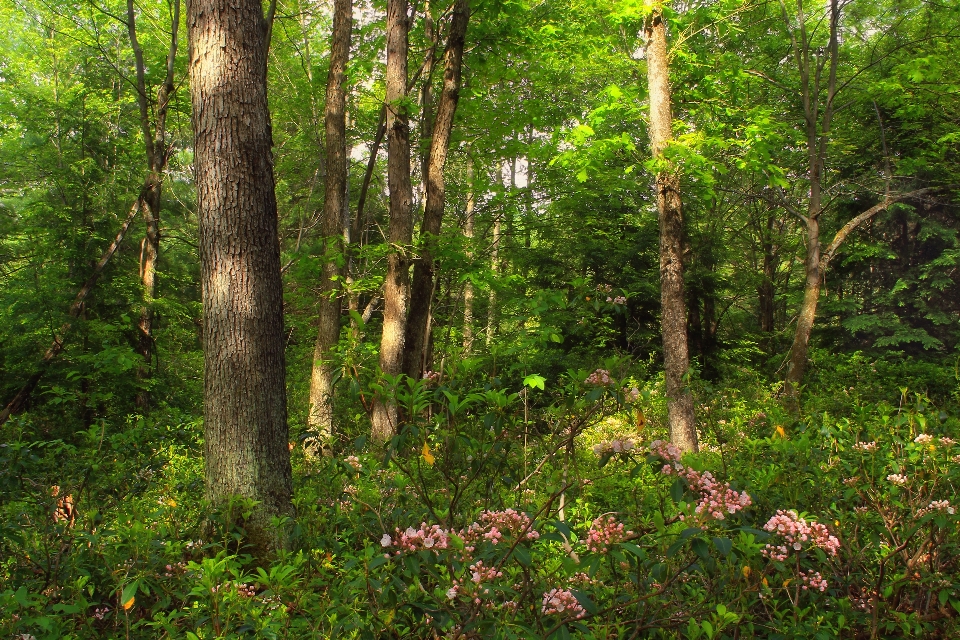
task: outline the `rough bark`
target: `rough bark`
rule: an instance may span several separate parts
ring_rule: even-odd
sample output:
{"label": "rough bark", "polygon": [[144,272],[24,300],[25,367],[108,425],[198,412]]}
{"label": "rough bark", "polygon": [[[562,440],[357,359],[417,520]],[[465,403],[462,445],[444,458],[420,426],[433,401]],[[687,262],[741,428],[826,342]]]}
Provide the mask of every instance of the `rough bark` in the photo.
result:
{"label": "rough bark", "polygon": [[426,171],[426,197],[420,237],[422,245],[419,259],[414,264],[409,313],[406,329],[404,365],[404,373],[415,379],[421,378],[427,357],[427,336],[434,289],[435,271],[435,252],[436,242],[441,230],[445,203],[445,185],[444,172],[455,113],[459,98],[464,43],[469,16],[469,0],[455,0],[445,55],[445,64],[443,85],[431,142]]}
{"label": "rough bark", "polygon": [[[160,246],[160,207],[163,179],[169,155],[165,132],[166,117],[171,99],[176,89],[174,74],[178,43],[180,12],[180,1],[174,2],[165,77],[158,90],[155,117],[151,118],[145,79],[145,66],[142,49],[138,41],[134,0],[127,0],[127,18],[128,34],[134,54],[137,96],[142,134],[144,138],[147,166],[147,176],[141,189],[142,210],[145,226],[145,236],[141,242],[140,261],[140,272],[143,300],[138,321],[138,350],[143,360],[138,370],[138,377],[142,382],[150,378],[154,344],[153,329],[154,323],[154,303],[157,287],[156,272]],[[139,409],[146,412],[149,408],[149,391],[144,388],[137,393],[136,403]]]}
{"label": "rough bark", "polygon": [[[407,95],[408,25],[408,0],[388,0],[387,12],[386,123],[388,141],[389,241],[391,247],[384,287],[384,314],[379,363],[382,374],[397,377],[402,371],[409,286],[410,248],[413,227],[412,208],[413,195],[410,166],[409,118],[404,102]],[[376,441],[383,442],[392,437],[397,427],[397,406],[391,397],[380,396],[375,399],[371,419],[371,436]]]}
{"label": "rough bark", "polygon": [[[495,287],[491,286],[488,296],[488,303],[485,336],[485,343],[488,348],[491,344],[495,333],[497,296]],[[492,234],[491,259],[491,270],[495,277],[499,272],[500,266],[499,251],[502,233],[501,217],[498,213],[494,219]]]}
{"label": "rough bark", "polygon": [[325,111],[326,154],[327,164],[322,231],[325,249],[320,288],[318,337],[315,344],[309,396],[308,426],[318,434],[319,442],[308,445],[308,452],[319,453],[321,449],[328,451],[334,427],[333,402],[333,351],[339,339],[342,292],[337,291],[337,277],[342,275],[338,262],[344,247],[343,211],[347,204],[346,101],[345,71],[349,56],[352,22],[352,0],[335,0],[333,26]]}
{"label": "rough bark", "polygon": [[[292,514],[292,488],[285,392],[285,366],[280,261],[266,77],[266,24],[260,3],[254,0],[189,0],[188,23],[203,310],[205,471],[207,500],[213,509],[226,509],[232,499],[238,496],[258,502],[243,522],[251,552],[262,562],[287,543],[284,534],[270,523],[273,517]],[[236,522],[242,517],[236,513],[224,514]]]}
{"label": "rough bark", "polygon": [[670,441],[685,452],[697,452],[698,444],[692,396],[685,380],[689,367],[687,336],[687,322],[684,291],[683,226],[679,179],[676,168],[670,165],[663,152],[672,139],[671,97],[669,83],[669,64],[666,41],[666,26],[661,9],[657,6],[648,25],[646,53],[650,107],[650,132],[652,155],[661,165],[656,175],[655,186],[659,220],[660,238],[661,318]]}
{"label": "rough bark", "polygon": [[[72,320],[63,324],[55,336],[51,345],[44,354],[36,371],[0,413],[0,425],[4,424],[10,417],[24,410],[33,392],[42,378],[49,364],[63,351],[65,338],[72,327]],[[88,295],[95,285],[107,264],[116,252],[135,218],[142,208],[142,201],[139,197],[133,205],[115,238],[102,254],[91,274],[78,292],[68,312],[70,319],[79,317],[84,308],[84,303]]]}

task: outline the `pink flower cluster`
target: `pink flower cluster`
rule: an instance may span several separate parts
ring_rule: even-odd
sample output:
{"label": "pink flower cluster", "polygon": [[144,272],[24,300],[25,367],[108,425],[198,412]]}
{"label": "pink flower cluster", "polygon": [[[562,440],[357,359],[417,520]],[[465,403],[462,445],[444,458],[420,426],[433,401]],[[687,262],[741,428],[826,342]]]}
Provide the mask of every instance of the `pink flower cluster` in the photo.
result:
{"label": "pink flower cluster", "polygon": [[358,457],[352,455],[348,456],[344,459],[344,462],[355,470],[359,471],[363,467]]}
{"label": "pink flower cluster", "polygon": [[625,402],[630,403],[636,403],[639,399],[641,394],[637,387],[633,387],[629,389],[624,388],[623,393]]}
{"label": "pink flower cluster", "polygon": [[827,582],[820,573],[812,570],[808,572],[801,572],[800,576],[803,583],[802,588],[804,590],[818,590],[823,593],[826,590],[828,585]]}
{"label": "pink flower cluster", "polygon": [[779,545],[767,544],[762,553],[766,556],[777,561],[784,561],[792,551],[801,551],[804,546],[820,548],[832,556],[836,555],[840,545],[839,540],[831,534],[825,525],[815,522],[808,522],[795,511],[778,510],[776,514],[763,526],[765,530],[783,538],[784,542]]}
{"label": "pink flower cluster", "polygon": [[890,482],[894,484],[900,486],[905,486],[908,482],[908,477],[904,475],[900,474],[889,474],[886,479]]}
{"label": "pink flower cluster", "polygon": [[933,440],[933,436],[926,434],[919,434],[914,440],[915,443],[922,445],[929,445]]}
{"label": "pink flower cluster", "polygon": [[593,447],[594,454],[600,457],[609,453],[617,453],[628,452],[634,449],[635,445],[634,439],[626,438],[600,442]]}
{"label": "pink flower cluster", "polygon": [[437,525],[427,525],[424,521],[417,530],[409,526],[404,532],[396,528],[395,539],[385,533],[381,539],[381,546],[385,548],[393,546],[397,548],[394,555],[400,555],[405,552],[414,552],[420,550],[428,550],[437,551],[448,548],[449,537],[448,532]]}
{"label": "pink flower cluster", "polygon": [[475,551],[478,544],[487,541],[494,545],[498,544],[505,534],[515,538],[522,536],[522,540],[533,541],[539,538],[539,534],[532,526],[532,520],[524,513],[509,508],[502,511],[485,511],[480,514],[479,521],[471,524],[466,528],[458,532],[459,537],[463,539],[465,552],[469,556]]}
{"label": "pink flower cluster", "polygon": [[431,384],[439,382],[441,376],[440,372],[429,370],[424,372],[422,379],[428,384]]}
{"label": "pink flower cluster", "polygon": [[875,452],[877,449],[877,444],[874,440],[870,442],[857,442],[852,448],[857,451],[868,452]]}
{"label": "pink flower cluster", "polygon": [[955,508],[951,506],[949,500],[934,500],[929,503],[928,507],[919,509],[916,517],[921,517],[926,514],[941,511],[951,515],[955,514]]}
{"label": "pink flower cluster", "polygon": [[587,613],[570,590],[555,588],[543,594],[543,602],[541,612],[545,615],[550,615],[554,614],[577,619],[582,618]]}
{"label": "pink flower cluster", "polygon": [[633,532],[625,530],[624,525],[620,523],[611,515],[602,516],[594,520],[587,535],[585,545],[589,551],[597,553],[606,553],[612,545],[616,544],[625,540],[633,535]]}
{"label": "pink flower cluster", "polygon": [[585,383],[591,385],[600,386],[612,384],[612,380],[608,371],[603,369],[598,368],[586,378]]}
{"label": "pink flower cluster", "polygon": [[612,297],[608,296],[605,302],[620,305],[626,304],[626,299],[624,296],[620,296]]}
{"label": "pink flower cluster", "polygon": [[732,489],[728,483],[719,483],[710,472],[700,472],[684,465],[680,461],[681,452],[674,445],[657,440],[650,445],[651,451],[667,461],[660,471],[666,475],[676,475],[685,479],[692,490],[698,492],[701,497],[693,512],[702,520],[724,520],[726,515],[735,513],[751,505],[752,500],[747,492],[738,492]]}
{"label": "pink flower cluster", "polygon": [[473,595],[475,604],[481,604],[480,596],[484,596],[489,594],[489,588],[484,586],[483,583],[490,582],[502,576],[502,572],[498,571],[496,567],[486,567],[481,559],[476,562],[469,566],[468,570],[471,575],[470,582],[473,582],[472,587],[466,580],[456,579],[453,580],[453,585],[446,593],[447,597],[452,600],[463,594],[469,595]]}

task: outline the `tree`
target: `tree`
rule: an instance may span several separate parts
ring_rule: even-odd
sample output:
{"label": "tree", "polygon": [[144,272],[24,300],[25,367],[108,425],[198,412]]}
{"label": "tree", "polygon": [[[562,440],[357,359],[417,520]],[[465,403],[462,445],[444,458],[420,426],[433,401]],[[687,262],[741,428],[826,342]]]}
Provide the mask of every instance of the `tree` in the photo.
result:
{"label": "tree", "polygon": [[661,6],[657,5],[648,22],[646,52],[650,110],[650,142],[654,161],[658,163],[655,183],[660,235],[661,328],[662,332],[669,431],[671,442],[684,451],[698,451],[697,436],[692,396],[685,380],[689,366],[686,307],[684,292],[684,262],[683,229],[679,176],[676,168],[664,153],[672,139],[672,118],[669,79],[669,63],[666,40],[666,24]]}
{"label": "tree", "polygon": [[435,250],[436,238],[440,234],[445,204],[445,183],[444,172],[453,124],[459,98],[463,52],[469,15],[469,0],[455,0],[446,48],[443,85],[435,123],[431,123],[432,131],[428,160],[425,164],[426,198],[420,236],[422,244],[421,255],[414,265],[410,297],[410,306],[406,329],[404,373],[416,380],[421,377],[426,359],[431,308],[435,282]]}
{"label": "tree", "polygon": [[318,432],[323,446],[327,446],[333,431],[333,380],[332,351],[339,339],[342,296],[337,290],[337,278],[344,272],[339,266],[343,251],[342,219],[347,197],[348,173],[346,142],[346,66],[349,58],[352,23],[352,0],[336,0],[335,4],[325,108],[326,160],[325,197],[322,224],[324,259],[322,263],[319,326],[315,347],[310,387],[308,426]]}
{"label": "tree", "polygon": [[[134,53],[137,103],[139,109],[141,132],[144,138],[148,174],[141,190],[142,212],[146,228],[140,251],[140,275],[143,288],[143,303],[138,322],[139,335],[138,350],[144,360],[138,372],[141,380],[149,377],[154,345],[153,327],[154,323],[154,300],[157,288],[156,275],[160,244],[160,209],[162,185],[171,148],[166,139],[166,121],[171,99],[176,89],[175,70],[180,22],[180,0],[173,2],[170,30],[170,42],[166,58],[165,75],[157,93],[155,116],[151,117],[151,110],[145,78],[146,73],[143,52],[137,36],[136,15],[133,0],[127,0],[127,25],[130,42]],[[140,409],[146,411],[149,404],[149,392],[142,388],[138,393],[137,404]]]}
{"label": "tree", "polygon": [[[388,142],[389,225],[390,250],[384,286],[384,313],[379,362],[381,372],[388,376],[398,376],[402,371],[409,288],[410,246],[412,239],[413,220],[412,211],[413,194],[410,167],[409,123],[407,97],[408,25],[408,0],[389,0],[387,8],[386,126]],[[389,398],[380,397],[375,400],[372,415],[372,437],[379,441],[388,440],[395,432],[397,425],[397,407]]]}
{"label": "tree", "polygon": [[205,461],[206,467],[206,497],[213,508],[224,508],[233,497],[240,496],[257,501],[244,525],[255,554],[262,559],[285,544],[281,533],[270,519],[290,514],[292,485],[286,409],[282,290],[266,79],[267,28],[259,1],[191,0],[188,6],[191,77],[203,308]]}

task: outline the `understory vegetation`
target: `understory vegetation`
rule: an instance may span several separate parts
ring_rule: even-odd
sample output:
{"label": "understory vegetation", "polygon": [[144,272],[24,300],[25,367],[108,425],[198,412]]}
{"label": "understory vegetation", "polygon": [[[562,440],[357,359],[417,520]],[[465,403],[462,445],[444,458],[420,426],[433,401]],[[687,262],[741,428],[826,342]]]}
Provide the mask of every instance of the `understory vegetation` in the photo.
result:
{"label": "understory vegetation", "polygon": [[[652,368],[620,358],[609,360],[597,371],[570,370],[554,378],[491,373],[492,360],[463,360],[440,376],[389,390],[412,417],[383,453],[368,443],[362,427],[341,434],[333,457],[306,459],[301,443],[293,448],[296,517],[274,522],[291,536],[294,545],[270,566],[258,567],[244,551],[242,528],[205,524],[199,423],[174,414],[99,420],[86,431],[68,431],[47,417],[22,418],[2,448],[2,629],[4,636],[67,637],[593,637],[778,638],[955,637],[960,606],[960,532],[956,510],[960,469],[955,372],[949,367],[819,353],[832,361],[834,374],[811,391],[800,420],[785,412],[769,386],[731,367],[722,387],[696,384],[702,452],[680,459],[665,442],[663,388]],[[339,408],[347,414],[373,391],[352,379],[355,401]],[[240,500],[229,506],[241,514],[249,506]]]}

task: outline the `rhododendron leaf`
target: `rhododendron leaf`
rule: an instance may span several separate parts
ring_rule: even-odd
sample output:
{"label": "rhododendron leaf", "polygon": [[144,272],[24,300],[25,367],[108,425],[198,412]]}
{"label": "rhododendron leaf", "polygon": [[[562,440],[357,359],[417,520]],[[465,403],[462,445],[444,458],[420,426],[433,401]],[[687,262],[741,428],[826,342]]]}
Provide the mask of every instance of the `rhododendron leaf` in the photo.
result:
{"label": "rhododendron leaf", "polygon": [[461,537],[454,533],[449,533],[448,540],[451,545],[458,550],[464,550],[464,542]]}
{"label": "rhododendron leaf", "polygon": [[590,614],[594,614],[598,611],[598,607],[586,593],[578,590],[571,590],[572,593],[583,608]]}
{"label": "rhododendron leaf", "polygon": [[561,521],[554,521],[549,523],[552,527],[568,540],[570,540],[573,534],[567,524]]}
{"label": "rhododendron leaf", "polygon": [[698,527],[690,527],[681,532],[680,536],[680,540],[685,540],[701,533],[703,530]]}
{"label": "rhododendron leaf", "polygon": [[432,454],[430,450],[429,446],[427,442],[425,442],[422,449],[422,456],[424,460],[428,465],[432,466],[435,462],[435,458]]}
{"label": "rhododendron leaf", "polygon": [[684,488],[683,484],[679,478],[675,480],[670,489],[670,493],[671,497],[675,503],[679,503],[682,500],[684,492]]}
{"label": "rhododendron leaf", "polygon": [[530,553],[528,549],[521,545],[517,545],[514,550],[514,553],[519,563],[525,567],[530,567],[532,562]]}
{"label": "rhododendron leaf", "polygon": [[637,557],[641,561],[647,559],[647,554],[645,550],[637,545],[632,543],[627,542],[619,543],[619,547],[631,553]]}
{"label": "rhododendron leaf", "polygon": [[127,610],[133,606],[136,594],[139,584],[139,580],[134,580],[134,581],[125,586],[121,595],[120,601],[124,609]]}
{"label": "rhododendron leaf", "polygon": [[598,464],[598,468],[603,468],[609,462],[613,455],[613,452],[606,452],[600,457]]}
{"label": "rhododendron leaf", "polygon": [[714,537],[712,540],[714,545],[721,554],[725,557],[729,555],[732,549],[733,543],[729,538],[721,537]]}
{"label": "rhododendron leaf", "polygon": [[701,558],[705,560],[710,557],[710,552],[709,547],[705,541],[701,538],[692,538],[691,544],[694,552]]}
{"label": "rhododendron leaf", "polygon": [[387,563],[389,559],[387,555],[379,555],[373,559],[368,566],[368,570],[372,570],[381,566]]}
{"label": "rhododendron leaf", "polygon": [[678,540],[671,545],[668,549],[666,555],[667,558],[672,558],[684,545],[686,541],[684,540]]}

